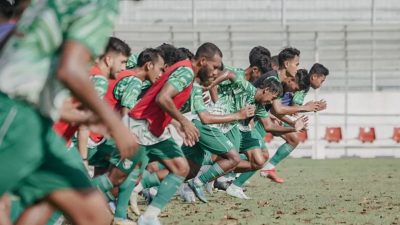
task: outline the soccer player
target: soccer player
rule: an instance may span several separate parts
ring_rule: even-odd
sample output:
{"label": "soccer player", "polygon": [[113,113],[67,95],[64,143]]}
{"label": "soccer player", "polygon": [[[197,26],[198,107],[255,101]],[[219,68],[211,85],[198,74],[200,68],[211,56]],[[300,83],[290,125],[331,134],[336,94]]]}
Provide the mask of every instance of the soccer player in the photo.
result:
{"label": "soccer player", "polygon": [[142,216],[138,220],[138,225],[153,224],[160,224],[158,217],[160,211],[164,208],[178,188],[183,182],[189,171],[189,167],[180,147],[175,142],[171,137],[169,130],[165,129],[172,119],[176,120],[180,126],[180,128],[185,135],[184,140],[185,145],[193,146],[198,140],[199,136],[199,132],[195,126],[185,117],[178,111],[189,98],[192,88],[194,78],[202,74],[212,77],[216,75],[218,69],[221,65],[222,53],[218,47],[211,43],[204,43],[198,49],[192,61],[186,60],[181,61],[169,67],[159,80],[150,88],[144,96],[129,113],[131,130],[138,136],[141,146],[146,150],[150,161],[159,161],[163,163],[169,171],[169,174],[162,180],[157,194]]}
{"label": "soccer player", "polygon": [[[299,70],[296,75],[296,79],[298,84],[298,91],[296,91],[287,99],[285,104],[288,106],[302,106],[304,102],[305,97],[309,91],[310,85],[313,89],[317,89],[321,87],[326,78],[329,74],[329,70],[321,64],[315,63],[308,74],[306,70]],[[283,183],[285,181],[283,179],[277,176],[275,168],[283,159],[287,158],[297,145],[299,141],[298,140],[297,136],[294,132],[293,134],[287,135],[288,140],[291,140],[291,144],[287,143],[283,144],[260,172],[260,176],[265,176],[275,182],[279,183]],[[326,109],[326,102],[323,100],[318,101],[318,106],[314,111],[320,111]],[[284,136],[281,137],[285,138]]]}
{"label": "soccer player", "polygon": [[[155,83],[160,77],[164,69],[164,65],[165,65],[162,52],[157,49],[148,48],[141,52],[138,57],[136,69],[130,70],[125,70],[118,74],[118,78],[111,82],[105,97],[110,104],[123,116],[134,107],[142,90],[143,81],[148,80],[152,83]],[[110,169],[108,173],[95,178],[93,182],[112,199],[113,197],[107,192],[114,188],[118,193],[117,203],[115,213],[115,221],[127,223],[127,209],[130,195],[140,171],[132,171],[140,156],[136,155],[133,160],[127,159],[122,159],[118,151],[114,150],[112,156],[109,160],[113,166]]]}
{"label": "soccer player", "polygon": [[[112,30],[112,25],[117,12],[117,3],[113,1],[76,1],[62,2],[49,0],[33,4],[25,11],[16,28],[18,35],[13,35],[0,52],[0,123],[3,131],[0,144],[0,159],[2,167],[0,175],[0,196],[8,191],[17,194],[27,206],[39,200],[51,201],[52,205],[67,214],[75,224],[110,224],[111,216],[106,209],[106,204],[101,194],[92,188],[81,161],[75,161],[74,152],[68,152],[63,141],[53,131],[51,118],[58,119],[58,108],[67,94],[61,83],[71,91],[77,99],[98,115],[116,141],[118,147],[124,157],[132,155],[137,147],[135,139],[108,106],[99,99],[87,75],[87,65],[93,57],[101,53]],[[30,211],[32,205],[21,216]],[[79,13],[85,8],[85,14]]]}

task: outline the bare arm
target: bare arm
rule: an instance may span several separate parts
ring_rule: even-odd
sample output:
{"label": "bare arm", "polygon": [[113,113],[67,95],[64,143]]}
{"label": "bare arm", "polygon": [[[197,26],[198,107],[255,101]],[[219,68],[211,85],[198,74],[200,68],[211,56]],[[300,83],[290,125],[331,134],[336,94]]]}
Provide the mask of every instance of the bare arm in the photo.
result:
{"label": "bare arm", "polygon": [[82,158],[83,159],[87,159],[88,155],[88,148],[87,148],[89,136],[89,131],[87,127],[83,125],[79,127],[78,134],[78,149]]}
{"label": "bare arm", "polygon": [[67,41],[64,45],[63,51],[61,55],[59,66],[57,72],[57,78],[73,93],[75,97],[97,115],[109,130],[111,135],[114,139],[118,148],[121,153],[122,159],[133,155],[138,148],[137,140],[135,136],[131,134],[127,127],[123,125],[118,116],[108,105],[99,98],[92,84],[89,79],[87,68],[91,58],[88,49],[83,45],[74,41]]}
{"label": "bare arm", "polygon": [[297,105],[291,106],[286,106],[281,104],[280,100],[276,99],[277,100],[274,100],[272,104],[272,109],[274,113],[275,111],[275,115],[279,114],[282,115],[289,115],[294,114],[300,112],[304,112],[317,111],[319,106],[318,107],[318,102],[315,102],[311,101],[301,106]]}
{"label": "bare arm", "polygon": [[167,82],[163,87],[160,92],[157,96],[156,99],[156,103],[166,112],[174,119],[180,124],[183,129],[186,136],[185,137],[188,141],[185,143],[189,143],[189,145],[194,145],[198,140],[199,136],[199,132],[195,126],[185,117],[180,112],[176,107],[173,101],[173,97],[174,97],[179,93],[172,85]]}
{"label": "bare arm", "polygon": [[243,108],[239,111],[235,113],[231,114],[223,115],[218,115],[212,114],[206,111],[205,111],[198,113],[198,115],[200,119],[203,124],[220,124],[232,122],[245,119],[249,117],[253,117],[254,115],[255,107],[250,105]]}

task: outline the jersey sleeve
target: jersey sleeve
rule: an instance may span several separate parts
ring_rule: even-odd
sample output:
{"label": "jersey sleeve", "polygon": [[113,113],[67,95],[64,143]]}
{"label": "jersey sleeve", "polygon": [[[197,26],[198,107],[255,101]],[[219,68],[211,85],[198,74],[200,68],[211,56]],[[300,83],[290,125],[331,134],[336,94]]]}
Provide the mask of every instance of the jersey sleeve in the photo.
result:
{"label": "jersey sleeve", "polygon": [[96,76],[91,76],[91,78],[90,78],[92,82],[99,97],[102,98],[104,97],[107,91],[108,87],[108,80],[104,76],[98,75],[94,75]]}
{"label": "jersey sleeve", "polygon": [[124,90],[119,93],[121,93],[120,100],[120,105],[129,109],[133,108],[136,103],[141,92],[142,86],[142,81],[139,79],[135,77],[127,77],[129,78],[122,79],[119,83],[124,86]]}
{"label": "jersey sleeve", "polygon": [[178,92],[182,92],[186,87],[188,87],[193,80],[194,79],[194,75],[193,70],[187,67],[180,67],[174,71],[170,76],[168,79],[168,83],[172,85]]}
{"label": "jersey sleeve", "polygon": [[269,115],[264,106],[260,104],[257,104],[256,106],[255,115],[256,117],[261,118],[267,118]]}
{"label": "jersey sleeve", "polygon": [[71,40],[76,41],[82,44],[91,51],[92,56],[98,56],[102,54],[105,46],[113,30],[114,21],[116,21],[116,17],[118,12],[118,1],[93,1],[83,6],[82,6],[73,13],[69,19],[69,22],[66,35],[65,36],[66,40]]}
{"label": "jersey sleeve", "polygon": [[304,100],[307,94],[308,93],[303,90],[301,91],[299,91],[295,92],[293,97],[292,104],[295,105],[302,105],[304,104]]}
{"label": "jersey sleeve", "polygon": [[200,86],[196,85],[194,85],[192,90],[191,97],[191,110],[193,114],[198,114],[198,113],[206,111],[206,106],[204,102],[203,96],[203,92]]}

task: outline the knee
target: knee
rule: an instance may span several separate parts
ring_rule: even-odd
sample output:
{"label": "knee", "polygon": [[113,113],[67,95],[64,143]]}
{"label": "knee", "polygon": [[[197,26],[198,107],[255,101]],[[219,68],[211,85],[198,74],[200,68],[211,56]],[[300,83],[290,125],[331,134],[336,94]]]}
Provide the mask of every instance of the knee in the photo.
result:
{"label": "knee", "polygon": [[228,157],[231,162],[233,167],[237,166],[238,165],[240,161],[240,157],[239,153],[235,150],[232,150],[228,152]]}
{"label": "knee", "polygon": [[90,199],[85,201],[86,203],[84,208],[86,209],[85,217],[87,217],[81,221],[86,221],[82,224],[104,225],[108,225],[112,223],[113,217],[104,198],[100,193],[96,192]]}
{"label": "knee", "polygon": [[294,148],[296,148],[300,142],[298,137],[297,134],[293,134],[292,136],[291,134],[287,140],[287,143],[291,145]]}
{"label": "knee", "polygon": [[255,170],[257,170],[262,169],[266,161],[263,157],[259,157],[261,158],[254,159],[251,164],[252,164],[252,168]]}
{"label": "knee", "polygon": [[262,151],[263,157],[266,163],[267,160],[268,162],[269,156],[269,152],[267,150],[263,150],[265,151]]}
{"label": "knee", "polygon": [[184,158],[180,158],[180,159],[175,161],[174,165],[170,168],[171,172],[175,174],[176,175],[183,177],[187,177],[189,175],[190,169],[189,165],[186,159]]}
{"label": "knee", "polygon": [[117,187],[121,185],[126,179],[128,175],[125,173],[121,171],[117,168],[113,168],[110,172],[108,176],[110,180],[114,187]]}

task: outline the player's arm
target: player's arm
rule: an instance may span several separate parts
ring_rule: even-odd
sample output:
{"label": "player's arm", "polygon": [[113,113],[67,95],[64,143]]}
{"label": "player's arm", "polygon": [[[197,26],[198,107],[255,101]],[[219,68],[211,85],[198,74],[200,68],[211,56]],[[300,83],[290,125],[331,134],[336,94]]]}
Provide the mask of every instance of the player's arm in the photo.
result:
{"label": "player's arm", "polygon": [[318,102],[310,101],[303,105],[299,105],[287,106],[283,105],[279,99],[275,99],[272,104],[272,106],[271,110],[273,114],[278,115],[290,115],[301,112],[308,112],[317,111],[319,106],[319,104]]}
{"label": "player's arm", "polygon": [[213,81],[212,82],[207,88],[206,86],[206,90],[210,90],[218,85],[224,81],[229,80],[233,82],[237,81],[236,80],[236,74],[228,70],[224,71],[224,74],[218,77]]}
{"label": "player's arm", "polygon": [[121,114],[122,118],[123,117],[128,114],[131,109],[133,108],[137,101],[142,89],[142,83],[139,79],[131,78],[133,77],[128,77],[126,78],[121,80],[120,82],[125,82],[127,86],[126,85],[126,89],[122,92],[120,103],[122,107]]}
{"label": "player's arm", "polygon": [[244,107],[239,111],[235,113],[231,114],[223,115],[218,115],[212,114],[207,111],[203,111],[198,113],[198,115],[200,119],[203,124],[220,124],[232,122],[245,119],[254,116],[254,111],[255,107],[253,105],[249,105]]}
{"label": "player's arm", "polygon": [[218,100],[219,99],[218,94],[217,86],[214,87],[210,89],[209,90],[210,95],[211,99],[213,102],[214,103],[216,103]]}
{"label": "player's arm", "polygon": [[121,153],[121,157],[125,158],[131,156],[138,148],[136,137],[131,134],[127,127],[124,126],[114,111],[104,102],[99,98],[88,76],[87,66],[91,59],[90,51],[82,44],[76,41],[66,41],[64,45],[57,71],[57,77],[72,93],[75,97],[96,114],[98,115],[100,119],[105,125],[116,142],[116,144]]}
{"label": "player's arm", "polygon": [[297,132],[307,128],[307,119],[306,117],[302,117],[295,121],[294,126],[295,127],[286,127],[278,125],[273,122],[270,117],[265,117],[267,118],[260,118],[259,120],[262,124],[266,132],[272,132],[280,134],[284,134],[293,132]]}
{"label": "player's arm", "polygon": [[184,116],[180,112],[176,107],[173,101],[173,97],[180,93],[174,88],[174,86],[167,82],[163,87],[160,92],[157,96],[155,101],[158,105],[174,119],[179,122],[185,134],[186,139],[185,144],[192,146],[198,141],[199,136],[199,132],[195,126]]}
{"label": "player's arm", "polygon": [[78,141],[78,149],[82,159],[87,160],[88,154],[88,148],[87,148],[89,136],[89,130],[87,126],[81,125],[79,128],[77,137]]}

